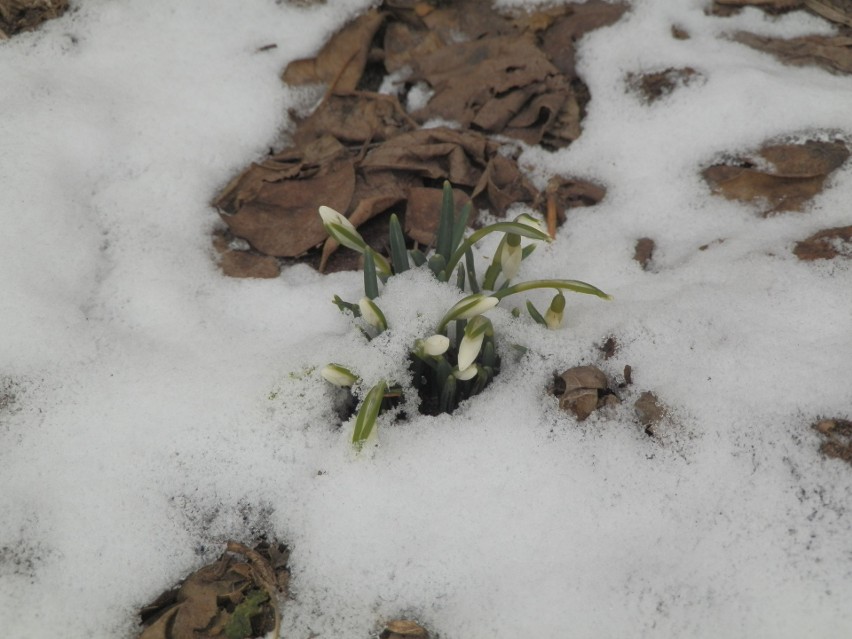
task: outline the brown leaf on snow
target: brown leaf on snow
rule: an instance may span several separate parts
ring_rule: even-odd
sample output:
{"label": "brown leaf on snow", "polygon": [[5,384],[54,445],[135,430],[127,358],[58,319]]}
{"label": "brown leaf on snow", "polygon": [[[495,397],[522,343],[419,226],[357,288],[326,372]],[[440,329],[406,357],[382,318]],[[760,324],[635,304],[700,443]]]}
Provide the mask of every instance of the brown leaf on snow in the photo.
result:
{"label": "brown leaf on snow", "polygon": [[[602,200],[606,194],[606,189],[602,186],[588,181],[560,176],[555,176],[550,179],[544,196],[553,196],[556,207],[557,221],[559,225],[565,223],[567,216],[567,211],[574,208],[593,206]],[[540,201],[535,204],[540,209],[543,205]]]}
{"label": "brown leaf on snow", "polygon": [[293,61],[286,68],[282,77],[285,82],[296,85],[323,83],[338,91],[354,91],[357,87],[367,63],[371,42],[384,21],[385,15],[375,10],[371,10],[355,19],[340,30],[325,44],[316,57]]}
{"label": "brown leaf on snow", "polygon": [[832,259],[839,256],[852,258],[852,226],[824,229],[797,243],[793,252],[800,260],[807,261],[822,259]]}
{"label": "brown leaf on snow", "polygon": [[[569,107],[573,94],[570,84],[529,36],[500,36],[474,41],[452,44],[416,60],[413,66],[412,80],[425,80],[435,91],[426,106],[411,114],[420,121],[437,118],[459,122],[463,126],[493,134],[502,133],[531,144],[541,143],[546,131],[555,137],[568,138],[569,142],[576,137],[579,120],[579,109],[576,114],[577,122],[558,122],[557,117],[563,109]],[[563,131],[548,131],[559,123]]]}
{"label": "brown leaf on snow", "polygon": [[404,110],[396,97],[370,92],[337,92],[328,96],[309,117],[298,123],[293,135],[294,146],[303,146],[316,139],[330,135],[347,145],[383,141],[402,133],[417,128],[417,124]]}
{"label": "brown leaf on snow", "polygon": [[19,32],[33,30],[46,20],[58,17],[68,9],[68,0],[0,0],[0,41]]}
{"label": "brown leaf on snow", "polygon": [[677,88],[689,85],[697,77],[697,72],[690,67],[671,68],[658,72],[643,74],[628,73],[626,80],[628,87],[642,96],[643,100],[648,103],[652,103],[670,94]]}
{"label": "brown leaf on snow", "polygon": [[[419,187],[410,190],[405,217],[405,231],[407,235],[424,246],[431,246],[434,242],[438,224],[443,192],[438,188]],[[454,206],[457,213],[470,200],[469,196],[461,190],[453,189]]]}
{"label": "brown leaf on snow", "polygon": [[251,166],[232,181],[214,202],[225,222],[236,236],[246,239],[256,249],[268,255],[279,257],[293,257],[301,255],[324,240],[326,235],[316,209],[321,203],[344,213],[349,208],[355,188],[355,171],[353,161],[346,149],[334,138],[326,136],[301,149],[290,149]]}
{"label": "brown leaf on snow", "polygon": [[820,446],[820,452],[827,457],[840,459],[852,465],[852,421],[839,418],[821,420],[811,426],[820,434],[823,440]]}
{"label": "brown leaf on snow", "polygon": [[[262,544],[253,550],[230,541],[227,551],[245,556],[247,561],[239,560],[236,554],[224,554],[214,563],[203,567],[187,577],[178,588],[166,591],[139,611],[144,628],[138,639],[198,639],[202,637],[255,637],[264,636],[271,632],[276,636],[279,622],[276,598],[279,592],[286,592],[289,576],[286,564],[289,554],[285,546]],[[263,602],[252,611],[242,606],[250,597]],[[248,626],[248,633],[235,634],[235,625],[241,623]]]}
{"label": "brown leaf on snow", "polygon": [[735,40],[761,51],[773,54],[783,62],[788,64],[800,66],[805,65],[817,65],[834,72],[852,73],[852,38],[848,35],[826,36],[809,36],[787,39],[765,37],[746,32],[740,32],[733,36]]}
{"label": "brown leaf on snow", "polygon": [[591,31],[613,24],[619,20],[628,8],[628,4],[604,2],[600,0],[592,0],[583,4],[567,4],[561,15],[557,16],[541,35],[541,48],[551,61],[568,80],[577,79],[575,65],[577,41]]}
{"label": "brown leaf on snow", "polygon": [[763,211],[763,216],[783,211],[801,211],[810,199],[822,191],[827,176],[844,163],[849,156],[849,151],[844,143],[811,140],[800,144],[774,144],[765,146],[757,152],[738,159],[731,163],[714,165],[704,170],[703,175],[715,193],[723,195],[727,198],[756,203],[763,202],[769,205]]}

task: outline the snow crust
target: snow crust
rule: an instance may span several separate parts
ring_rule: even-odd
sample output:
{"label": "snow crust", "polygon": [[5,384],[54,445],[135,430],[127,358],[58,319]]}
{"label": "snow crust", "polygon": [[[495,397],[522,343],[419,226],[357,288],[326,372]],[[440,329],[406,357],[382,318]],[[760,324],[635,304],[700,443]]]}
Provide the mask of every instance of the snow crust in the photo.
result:
{"label": "snow crust", "polygon": [[[414,617],[443,639],[507,637],[836,637],[852,635],[852,555],[849,548],[852,472],[843,462],[821,459],[810,423],[822,416],[852,417],[852,270],[847,259],[819,265],[800,262],[790,252],[796,241],[826,227],[850,224],[852,165],[846,164],[806,211],[762,219],[750,207],[711,196],[698,171],[720,155],[754,148],[769,138],[824,130],[852,136],[850,79],[812,68],[789,68],[726,37],[742,28],[774,37],[831,32],[826,22],[799,11],[776,19],[753,10],[725,19],[704,15],[704,1],[639,0],[621,22],[583,39],[579,68],[593,95],[580,140],[561,152],[526,151],[521,162],[541,178],[556,172],[595,179],[608,187],[608,197],[595,208],[574,211],[556,241],[524,262],[520,278],[566,277],[590,281],[614,296],[614,302],[569,295],[566,328],[551,333],[498,307],[490,314],[502,339],[528,347],[527,356],[506,358],[502,375],[452,416],[419,416],[397,425],[380,424],[378,449],[355,459],[318,370],[330,361],[353,365],[368,383],[399,367],[405,344],[427,332],[456,298],[415,273],[393,281],[379,301],[396,333],[385,350],[365,343],[329,300],[360,298],[360,274],[321,275],[297,265],[271,281],[233,281],[220,276],[208,238],[220,223],[209,203],[231,176],[287,134],[287,108],[304,105],[306,92],[283,87],[278,76],[288,61],[315,53],[326,37],[369,3],[341,0],[306,7],[267,1],[89,0],[37,31],[0,43],[0,292],[0,406],[0,613],[6,637],[133,637],[138,607],[222,551],[222,541],[267,532],[292,545],[293,599],[284,605],[284,637],[368,637],[388,618]],[[613,376],[630,363],[636,386],[656,393],[675,413],[679,429],[665,446],[643,435],[626,406],[578,425],[545,391],[555,371],[599,360],[598,345],[615,334],[622,348],[602,366]],[[625,89],[625,75],[691,65],[704,77],[651,106]],[[644,272],[632,258],[637,237],[657,240],[653,269]],[[688,41],[670,37],[673,23],[690,32]],[[545,309],[550,293],[528,295]],[[424,301],[419,317],[406,292]]]}

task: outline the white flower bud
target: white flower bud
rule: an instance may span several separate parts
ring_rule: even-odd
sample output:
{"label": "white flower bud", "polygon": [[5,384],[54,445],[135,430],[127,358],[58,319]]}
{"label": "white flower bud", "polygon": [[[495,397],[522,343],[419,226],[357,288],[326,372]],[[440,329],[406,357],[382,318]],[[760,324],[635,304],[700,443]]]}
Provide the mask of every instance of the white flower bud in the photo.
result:
{"label": "white flower bud", "polygon": [[475,364],[473,364],[464,369],[456,369],[453,373],[456,379],[462,381],[466,381],[471,379],[477,375],[478,371],[478,366]]}
{"label": "white flower bud", "polygon": [[520,236],[513,234],[508,234],[506,238],[506,242],[503,243],[500,256],[500,262],[501,270],[506,280],[512,279],[518,272],[523,257],[520,242]]}
{"label": "white flower bud", "polygon": [[382,330],[387,329],[387,322],[384,315],[374,301],[365,296],[359,300],[359,308],[362,316],[368,324]]}
{"label": "white flower bud", "polygon": [[419,344],[422,349],[423,354],[435,357],[442,355],[448,350],[450,343],[449,338],[443,335],[437,334],[425,339],[420,340]]}
{"label": "white flower bud", "polygon": [[332,363],[324,367],[321,371],[322,377],[327,381],[337,386],[344,387],[352,386],[357,380],[357,376],[353,374],[350,370],[341,365]]}

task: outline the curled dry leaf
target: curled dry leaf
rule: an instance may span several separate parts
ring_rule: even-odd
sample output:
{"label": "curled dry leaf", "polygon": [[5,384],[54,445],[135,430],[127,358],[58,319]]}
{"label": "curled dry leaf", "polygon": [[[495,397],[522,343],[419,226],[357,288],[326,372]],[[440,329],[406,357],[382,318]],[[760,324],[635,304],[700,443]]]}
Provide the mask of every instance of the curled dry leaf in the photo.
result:
{"label": "curled dry leaf", "polygon": [[606,196],[606,189],[602,186],[588,181],[560,176],[554,176],[549,181],[544,193],[540,195],[535,204],[536,208],[543,208],[542,198],[551,198],[555,205],[557,223],[560,225],[564,224],[567,218],[567,211],[574,208],[593,206],[600,202]]}
{"label": "curled dry leaf", "polygon": [[138,639],[198,639],[204,637],[230,639],[242,639],[265,636],[270,633],[277,638],[280,619],[277,607],[278,592],[286,592],[289,576],[286,564],[289,553],[283,545],[261,545],[254,549],[229,541],[228,552],[242,554],[248,561],[240,561],[236,555],[224,553],[215,563],[203,567],[187,577],[178,588],[163,593],[139,612],[144,628]]}
{"label": "curled dry leaf", "polygon": [[640,424],[645,430],[646,434],[653,436],[657,434],[657,430],[667,413],[665,406],[661,403],[653,392],[645,391],[637,399],[634,404],[634,410]]}
{"label": "curled dry leaf", "polygon": [[68,0],[0,0],[0,40],[20,32],[33,30],[47,20],[61,16],[68,9]]}
{"label": "curled dry leaf", "polygon": [[768,205],[763,211],[763,216],[783,211],[801,211],[811,198],[822,191],[827,176],[843,164],[849,156],[849,151],[844,143],[811,140],[800,144],[773,144],[765,146],[757,152],[738,159],[732,163],[714,165],[704,170],[703,175],[715,193],[721,194],[727,198],[756,203],[765,201]]}
{"label": "curled dry leaf", "polygon": [[670,94],[679,87],[687,86],[700,76],[693,68],[688,67],[682,68],[669,68],[655,73],[639,74],[629,73],[626,79],[628,87],[640,95],[645,102],[652,103]]}
{"label": "curled dry leaf", "polygon": [[340,211],[348,211],[355,188],[355,168],[351,156],[337,140],[329,136],[325,136],[300,149],[289,149],[254,165],[233,180],[214,202],[225,222],[236,236],[246,239],[256,249],[268,255],[283,257],[299,256],[325,239],[326,233],[317,214],[318,198],[326,205]]}
{"label": "curled dry leaf", "polygon": [[370,10],[345,26],[326,43],[316,57],[292,61],[283,73],[283,80],[289,84],[298,85],[323,83],[329,85],[330,89],[338,91],[354,91],[358,86],[366,65],[372,40],[384,21],[384,15],[376,10]]}
{"label": "curled dry leaf", "polygon": [[852,38],[848,35],[824,36],[809,36],[787,39],[765,37],[746,32],[739,32],[733,37],[736,41],[761,51],[772,54],[785,63],[798,66],[809,65],[815,65],[820,66],[830,71],[842,73],[852,73]]}
{"label": "curled dry leaf", "polygon": [[407,620],[394,620],[387,622],[384,631],[380,634],[380,639],[429,639],[429,634],[427,630],[415,622]]}
{"label": "curled dry leaf", "polygon": [[820,259],[832,259],[839,256],[852,258],[852,226],[825,229],[816,233],[804,240],[797,243],[793,253],[801,260],[808,261]]}
{"label": "curled dry leaf", "polygon": [[812,426],[819,433],[823,440],[820,446],[820,452],[827,457],[840,459],[852,465],[852,421],[838,418],[820,420]]}
{"label": "curled dry leaf", "polygon": [[561,409],[572,413],[576,416],[578,421],[583,421],[595,410],[607,402],[603,399],[608,396],[614,396],[608,387],[608,381],[606,376],[599,368],[592,366],[578,366],[567,370],[558,376],[554,388],[554,392],[559,398],[559,405]]}
{"label": "curled dry leaf", "polygon": [[815,13],[827,19],[837,23],[852,27],[852,3],[848,0],[804,0],[805,6]]}
{"label": "curled dry leaf", "polygon": [[653,239],[644,237],[636,241],[633,259],[639,263],[643,270],[648,270],[650,264],[652,259],[655,248],[655,243]]}

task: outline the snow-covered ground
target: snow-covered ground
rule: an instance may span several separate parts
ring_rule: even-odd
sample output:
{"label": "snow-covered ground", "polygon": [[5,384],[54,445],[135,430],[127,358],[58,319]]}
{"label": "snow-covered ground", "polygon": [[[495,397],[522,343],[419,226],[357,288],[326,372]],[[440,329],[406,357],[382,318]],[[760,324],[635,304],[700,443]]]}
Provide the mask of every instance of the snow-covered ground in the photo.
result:
{"label": "snow-covered ground", "polygon": [[[5,405],[0,410],[0,621],[5,637],[117,638],[133,636],[138,607],[222,551],[222,541],[267,531],[292,545],[293,599],[284,605],[284,637],[369,637],[387,618],[414,617],[443,639],[542,637],[839,637],[852,635],[852,467],[820,456],[812,423],[819,417],[852,417],[852,271],[849,260],[801,263],[790,249],[818,229],[852,224],[852,163],[840,169],[806,211],[761,218],[751,206],[712,196],[698,172],[722,153],[749,150],[774,137],[820,131],[852,137],[852,81],[816,68],[792,68],[724,37],[740,29],[778,37],[831,32],[830,23],[799,11],[774,19],[752,9],[730,19],[704,15],[704,0],[639,0],[620,23],[586,37],[579,66],[593,97],[581,139],[560,152],[528,151],[520,160],[537,175],[572,174],[604,183],[609,193],[599,206],[573,212],[554,243],[524,262],[522,277],[568,277],[590,281],[614,296],[612,303],[572,294],[564,329],[550,333],[527,321],[511,329],[506,311],[494,309],[498,330],[533,349],[455,414],[380,425],[379,448],[358,458],[351,453],[347,429],[335,429],[331,393],[315,369],[355,351],[356,332],[329,300],[360,298],[360,274],[319,275],[304,265],[286,269],[278,280],[225,279],[216,267],[209,234],[222,223],[208,203],[234,174],[266,151],[288,127],[287,107],[304,103],[304,93],[283,87],[278,75],[289,60],[313,54],[327,37],[368,3],[340,0],[304,7],[264,0],[88,0],[39,30],[0,43],[0,372]],[[664,444],[646,436],[632,418],[630,403],[578,425],[545,391],[555,370],[596,362],[612,375],[631,364],[636,389],[653,391],[673,412],[677,426]],[[704,78],[649,106],[625,89],[625,74],[693,67]],[[657,241],[653,269],[644,272],[632,257],[636,239],[645,235]],[[403,286],[382,297],[391,324],[412,306]],[[621,347],[603,364],[597,346],[613,334]],[[671,37],[673,23],[691,33],[686,41]]]}

